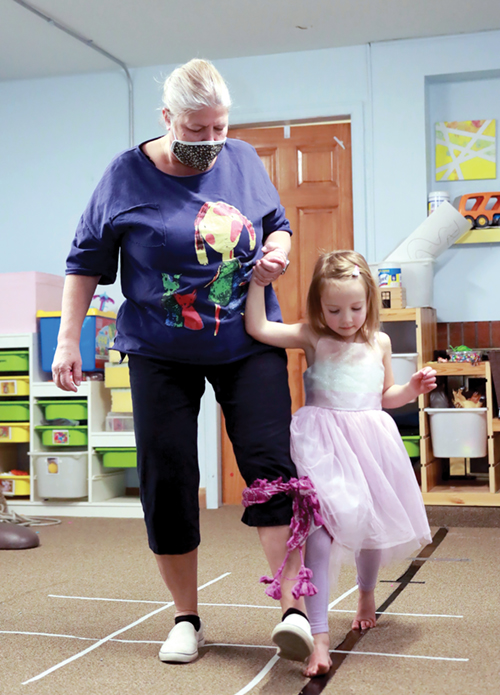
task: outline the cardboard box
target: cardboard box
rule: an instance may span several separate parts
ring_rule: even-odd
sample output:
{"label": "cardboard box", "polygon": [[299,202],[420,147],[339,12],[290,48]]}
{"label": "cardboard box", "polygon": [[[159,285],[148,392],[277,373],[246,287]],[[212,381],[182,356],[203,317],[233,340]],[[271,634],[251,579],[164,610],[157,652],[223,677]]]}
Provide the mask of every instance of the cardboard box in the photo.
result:
{"label": "cardboard box", "polygon": [[114,389],[111,389],[111,403],[112,401],[111,411],[117,413],[132,413],[132,403],[131,390],[123,388],[118,388]]}
{"label": "cardboard box", "polygon": [[107,363],[105,366],[105,386],[108,388],[130,388],[130,377],[128,364]]}

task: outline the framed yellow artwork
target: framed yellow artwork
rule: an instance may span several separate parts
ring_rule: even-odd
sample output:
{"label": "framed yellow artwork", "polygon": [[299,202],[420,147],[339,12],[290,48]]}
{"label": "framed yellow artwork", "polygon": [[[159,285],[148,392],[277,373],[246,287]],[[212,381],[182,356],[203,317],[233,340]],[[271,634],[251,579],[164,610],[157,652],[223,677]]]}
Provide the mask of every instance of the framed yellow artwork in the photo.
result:
{"label": "framed yellow artwork", "polygon": [[496,179],[496,123],[495,119],[445,122],[438,122],[435,127],[436,141],[436,181]]}

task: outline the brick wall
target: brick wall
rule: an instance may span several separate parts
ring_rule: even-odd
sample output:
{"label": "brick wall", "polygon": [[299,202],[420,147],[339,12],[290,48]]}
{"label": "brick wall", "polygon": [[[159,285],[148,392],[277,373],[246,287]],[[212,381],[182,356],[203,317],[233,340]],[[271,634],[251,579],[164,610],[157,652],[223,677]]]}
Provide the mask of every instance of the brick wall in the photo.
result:
{"label": "brick wall", "polygon": [[471,348],[500,348],[500,321],[485,321],[483,322],[463,322],[441,323],[437,323],[437,349],[444,350],[450,346],[466,345]]}

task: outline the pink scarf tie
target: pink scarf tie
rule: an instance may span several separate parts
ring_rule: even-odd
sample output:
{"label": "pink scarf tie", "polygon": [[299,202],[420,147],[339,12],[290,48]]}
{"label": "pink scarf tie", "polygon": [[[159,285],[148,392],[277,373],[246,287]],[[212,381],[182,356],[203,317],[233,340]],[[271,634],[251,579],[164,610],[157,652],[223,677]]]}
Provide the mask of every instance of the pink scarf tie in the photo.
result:
{"label": "pink scarf tie", "polygon": [[298,548],[300,553],[301,565],[298,575],[294,578],[295,584],[292,590],[293,597],[298,600],[300,596],[313,596],[318,592],[311,580],[313,574],[311,570],[305,567],[303,557],[303,547],[309,534],[312,521],[317,526],[323,526],[324,523],[319,511],[319,504],[314,486],[307,476],[298,478],[292,478],[287,482],[283,482],[282,477],[270,482],[265,479],[258,479],[250,486],[243,490],[242,503],[244,507],[267,502],[272,496],[283,492],[293,497],[292,512],[292,518],[290,523],[291,535],[287,542],[287,552],[282,564],[274,577],[262,576],[260,582],[270,585],[264,590],[270,597],[278,600],[282,597],[281,586],[281,580],[284,568],[291,552]]}

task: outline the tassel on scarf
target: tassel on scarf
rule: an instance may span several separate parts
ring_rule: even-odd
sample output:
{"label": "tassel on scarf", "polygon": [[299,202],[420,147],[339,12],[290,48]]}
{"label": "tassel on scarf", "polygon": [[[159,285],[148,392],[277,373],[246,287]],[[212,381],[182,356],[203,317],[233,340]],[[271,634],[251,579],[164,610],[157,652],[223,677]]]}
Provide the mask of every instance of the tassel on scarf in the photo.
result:
{"label": "tassel on scarf", "polygon": [[266,576],[260,577],[260,582],[270,584],[264,592],[272,598],[278,600],[282,597],[281,582],[284,568],[291,552],[296,549],[300,551],[301,566],[297,577],[293,578],[295,584],[292,590],[292,594],[296,600],[301,596],[311,596],[317,593],[317,589],[311,581],[313,574],[311,570],[305,567],[303,557],[303,547],[308,537],[312,521],[317,526],[322,526],[324,523],[319,510],[319,504],[313,484],[307,476],[299,478],[293,478],[284,484],[281,478],[270,482],[264,479],[259,479],[244,490],[242,502],[245,507],[266,502],[274,495],[284,492],[293,498],[292,508],[293,512],[290,524],[291,535],[287,542],[287,551],[283,562],[273,578]]}

